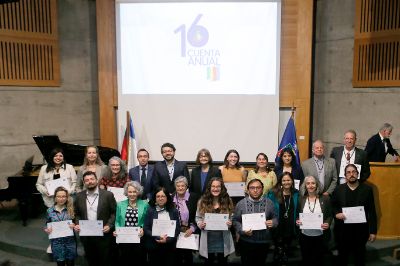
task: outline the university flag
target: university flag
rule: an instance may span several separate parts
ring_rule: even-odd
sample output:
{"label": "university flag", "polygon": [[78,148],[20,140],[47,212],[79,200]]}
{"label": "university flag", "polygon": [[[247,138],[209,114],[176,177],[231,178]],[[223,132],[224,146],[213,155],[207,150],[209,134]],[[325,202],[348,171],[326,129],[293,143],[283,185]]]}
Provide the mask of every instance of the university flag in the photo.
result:
{"label": "university flag", "polygon": [[289,118],[285,131],[279,146],[275,161],[277,163],[283,149],[287,148],[292,149],[293,153],[295,154],[296,158],[297,165],[301,166],[300,165],[300,159],[299,154],[296,137],[296,131],[293,116]]}
{"label": "university flag", "polygon": [[134,129],[132,120],[130,116],[129,112],[127,112],[127,124],[121,150],[121,159],[125,161],[127,166],[128,170],[138,165],[138,162],[136,154],[137,154],[137,146],[136,142]]}

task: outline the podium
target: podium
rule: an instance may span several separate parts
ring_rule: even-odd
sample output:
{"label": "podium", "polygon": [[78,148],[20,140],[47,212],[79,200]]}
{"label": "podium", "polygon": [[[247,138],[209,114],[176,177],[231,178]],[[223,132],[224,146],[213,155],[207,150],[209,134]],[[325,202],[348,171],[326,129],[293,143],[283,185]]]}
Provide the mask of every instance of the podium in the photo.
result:
{"label": "podium", "polygon": [[378,223],[378,228],[377,239],[400,239],[400,208],[399,204],[400,200],[400,163],[388,163],[370,162],[371,175],[367,180],[367,184],[372,186],[374,194]]}

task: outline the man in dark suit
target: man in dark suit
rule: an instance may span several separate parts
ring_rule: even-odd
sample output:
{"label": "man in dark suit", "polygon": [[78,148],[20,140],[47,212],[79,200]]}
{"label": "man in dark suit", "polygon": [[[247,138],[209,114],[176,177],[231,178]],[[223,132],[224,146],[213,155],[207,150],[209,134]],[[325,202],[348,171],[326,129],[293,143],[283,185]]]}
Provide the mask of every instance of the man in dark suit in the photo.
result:
{"label": "man in dark suit", "polygon": [[[345,168],[345,175],[347,182],[338,186],[332,196],[332,206],[335,216],[335,234],[338,247],[339,259],[338,265],[348,265],[348,257],[353,252],[355,265],[365,265],[365,247],[368,240],[372,242],[375,240],[377,231],[377,219],[372,188],[364,183],[360,183],[358,179],[358,172],[357,167],[353,164],[348,164]],[[346,219],[351,218],[345,216],[343,209],[347,207],[356,207],[361,210],[364,209],[366,222],[354,223],[345,223]]]}
{"label": "man in dark suit", "polygon": [[361,167],[360,181],[365,181],[370,175],[370,168],[366,152],[356,147],[355,148],[356,138],[356,132],[353,130],[348,130],[344,135],[344,146],[336,147],[333,148],[330,155],[331,158],[335,159],[337,172],[339,177],[338,184],[342,184],[346,182],[344,171],[345,166],[349,164],[354,164],[358,167]]}
{"label": "man in dark suit", "polygon": [[155,187],[165,187],[170,194],[174,193],[175,189],[174,182],[177,177],[181,176],[185,176],[189,181],[189,174],[188,169],[186,163],[178,161],[174,158],[176,149],[173,144],[169,143],[164,143],[161,147],[161,153],[164,159],[164,161],[157,162],[154,166],[154,183]]}
{"label": "man in dark suit", "polygon": [[312,176],[319,179],[321,184],[321,189],[324,195],[331,195],[333,192],[337,184],[337,178],[338,178],[336,169],[335,162],[332,158],[326,158],[324,155],[324,145],[321,140],[317,140],[312,144],[312,149],[313,157],[303,162],[301,166],[304,174],[304,176]]}
{"label": "man in dark suit", "polygon": [[154,191],[155,187],[154,188],[153,174],[154,166],[148,164],[149,158],[149,154],[147,150],[145,149],[139,149],[137,153],[137,157],[139,164],[139,165],[129,170],[129,177],[132,181],[136,181],[140,183],[143,187],[142,199],[151,199],[152,192]]}
{"label": "man in dark suit", "polygon": [[95,266],[102,265],[106,266],[111,265],[110,258],[110,252],[109,252],[112,239],[112,232],[114,227],[116,208],[116,202],[114,196],[111,192],[105,190],[99,189],[97,177],[95,173],[88,170],[83,176],[83,179],[86,189],[78,193],[74,202],[75,216],[76,222],[75,231],[80,232],[79,220],[99,220],[103,221],[103,230],[104,236],[84,236],[80,237],[82,243],[85,251],[85,256],[89,266]]}
{"label": "man in dark suit", "polygon": [[388,153],[395,157],[396,162],[400,161],[400,157],[398,152],[393,148],[389,138],[392,133],[393,127],[390,123],[385,123],[380,129],[378,133],[372,136],[368,141],[365,149],[369,162],[385,162],[386,156]]}

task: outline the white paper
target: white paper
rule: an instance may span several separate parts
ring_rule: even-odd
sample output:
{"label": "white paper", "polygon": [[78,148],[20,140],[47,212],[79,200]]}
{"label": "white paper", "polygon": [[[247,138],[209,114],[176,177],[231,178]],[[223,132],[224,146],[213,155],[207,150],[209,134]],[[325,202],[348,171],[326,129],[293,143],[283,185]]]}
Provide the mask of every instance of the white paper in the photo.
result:
{"label": "white paper", "polygon": [[47,190],[50,196],[54,196],[54,194],[55,190],[59,187],[63,187],[69,191],[70,191],[70,186],[68,178],[57,178],[59,179],[51,180],[47,181],[45,184]]}
{"label": "white paper", "polygon": [[245,182],[224,182],[225,186],[230,197],[244,197],[245,195]]}
{"label": "white paper", "polygon": [[250,214],[242,214],[242,230],[244,231],[253,230],[265,230],[266,228],[266,226],[265,221],[266,221],[265,217],[265,213],[254,213]]}
{"label": "white paper", "polygon": [[[347,165],[348,164],[341,163],[340,168],[339,177],[345,177],[345,175],[344,170]],[[353,164],[355,165],[357,169],[359,174],[358,175],[358,179],[360,178],[361,168],[362,166],[359,164]]]}
{"label": "white paper", "polygon": [[127,198],[124,194],[124,188],[114,187],[107,187],[107,190],[113,193],[114,195],[114,197],[117,203],[118,202],[123,201],[127,199]]}
{"label": "white paper", "polygon": [[183,233],[181,232],[178,237],[177,243],[176,246],[177,248],[184,249],[199,250],[199,235],[197,234],[192,234],[188,237],[185,237],[185,233]]}
{"label": "white paper", "polygon": [[321,213],[299,213],[299,218],[302,224],[300,225],[300,229],[317,229],[322,230],[321,226],[323,223],[323,214]]}
{"label": "white paper", "polygon": [[72,224],[72,220],[65,220],[67,221],[52,222],[48,223],[47,226],[48,228],[52,228],[52,230],[50,234],[49,235],[49,239],[59,238],[64,237],[73,236],[74,234],[72,228],[69,227],[70,224]]}
{"label": "white paper", "polygon": [[300,188],[300,180],[296,179],[294,179],[294,186],[298,191]]}
{"label": "white paper", "polygon": [[140,239],[139,235],[140,231],[140,227],[117,227],[116,230],[116,235],[117,233],[116,239],[116,243],[140,243]]}
{"label": "white paper", "polygon": [[366,217],[365,213],[364,206],[357,206],[355,207],[346,207],[342,208],[342,211],[346,218],[345,217],[344,223],[350,224],[353,223],[366,223]]}
{"label": "white paper", "polygon": [[205,230],[228,230],[228,227],[227,222],[229,218],[229,215],[227,214],[219,214],[209,213],[205,213],[204,221],[206,224]]}
{"label": "white paper", "polygon": [[80,220],[79,223],[80,228],[80,232],[79,235],[82,236],[102,236],[104,235],[103,230],[103,221],[101,220]]}
{"label": "white paper", "polygon": [[170,237],[175,237],[176,221],[174,220],[165,220],[155,219],[153,220],[152,231],[152,236],[161,236],[166,234],[167,235]]}

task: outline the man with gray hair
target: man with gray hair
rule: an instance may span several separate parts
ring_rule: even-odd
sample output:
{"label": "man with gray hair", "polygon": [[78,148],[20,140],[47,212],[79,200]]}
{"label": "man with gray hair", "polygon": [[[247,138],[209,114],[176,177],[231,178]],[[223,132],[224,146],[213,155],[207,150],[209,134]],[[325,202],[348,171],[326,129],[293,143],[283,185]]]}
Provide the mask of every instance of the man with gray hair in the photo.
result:
{"label": "man with gray hair", "polygon": [[304,176],[313,176],[319,179],[321,185],[323,195],[331,195],[336,187],[337,183],[338,176],[335,164],[335,160],[331,158],[326,158],[324,155],[324,143],[320,140],[316,140],[312,146],[312,151],[313,157],[303,162],[301,166],[304,174]]}
{"label": "man with gray hair", "polygon": [[370,175],[370,168],[366,152],[363,150],[356,147],[355,144],[357,139],[355,130],[350,129],[345,132],[343,141],[344,145],[338,147],[334,147],[331,152],[330,157],[335,159],[337,172],[339,177],[338,181],[340,185],[341,184],[346,182],[344,171],[344,168],[349,164],[353,164],[357,166],[360,172],[360,181],[365,181]]}
{"label": "man with gray hair", "polygon": [[390,123],[384,123],[377,134],[372,136],[367,142],[365,150],[367,153],[368,160],[371,162],[385,162],[386,156],[388,153],[395,157],[395,161],[398,162],[400,161],[400,157],[398,152],[393,148],[391,143],[389,139],[392,133],[393,127]]}

